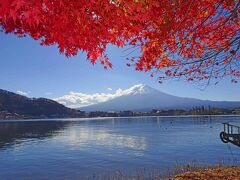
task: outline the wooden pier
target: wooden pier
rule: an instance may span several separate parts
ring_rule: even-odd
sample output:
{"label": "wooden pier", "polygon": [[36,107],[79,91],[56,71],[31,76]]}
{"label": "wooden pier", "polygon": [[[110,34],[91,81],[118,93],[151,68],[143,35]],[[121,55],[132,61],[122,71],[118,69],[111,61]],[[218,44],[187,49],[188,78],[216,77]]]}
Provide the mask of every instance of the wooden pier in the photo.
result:
{"label": "wooden pier", "polygon": [[240,147],[240,127],[235,125],[232,125],[228,123],[223,123],[224,127],[224,131],[221,132],[220,135],[221,140],[225,143],[229,143],[229,142],[235,145]]}

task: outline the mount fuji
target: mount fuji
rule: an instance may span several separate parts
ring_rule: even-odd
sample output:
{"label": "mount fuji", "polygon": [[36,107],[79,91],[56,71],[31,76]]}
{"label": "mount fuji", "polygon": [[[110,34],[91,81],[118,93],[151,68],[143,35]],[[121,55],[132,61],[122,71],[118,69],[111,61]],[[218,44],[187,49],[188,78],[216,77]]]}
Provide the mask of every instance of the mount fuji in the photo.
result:
{"label": "mount fuji", "polygon": [[198,106],[207,106],[223,108],[233,108],[240,107],[240,102],[234,101],[215,101],[203,100],[192,98],[177,97],[177,96],[167,94],[162,92],[147,85],[139,84],[127,89],[119,96],[107,101],[100,103],[84,107],[80,109],[88,112],[91,111],[123,111],[127,110],[136,111],[150,111],[153,109],[189,109]]}

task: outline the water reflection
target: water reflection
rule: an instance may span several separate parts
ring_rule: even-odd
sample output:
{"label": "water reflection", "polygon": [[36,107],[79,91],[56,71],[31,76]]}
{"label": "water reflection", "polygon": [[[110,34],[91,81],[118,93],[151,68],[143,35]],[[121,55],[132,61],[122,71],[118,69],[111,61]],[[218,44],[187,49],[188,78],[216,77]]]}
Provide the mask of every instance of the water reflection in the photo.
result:
{"label": "water reflection", "polygon": [[114,172],[118,169],[131,172],[140,168],[144,168],[148,169],[157,168],[166,169],[175,165],[176,162],[185,163],[196,161],[209,164],[215,164],[223,159],[237,159],[235,166],[240,164],[240,152],[238,147],[230,144],[227,146],[220,141],[219,137],[219,133],[223,128],[222,123],[228,121],[234,122],[239,122],[239,117],[205,117],[201,118],[195,117],[150,117],[138,118],[125,118],[85,120],[80,119],[30,122],[0,122],[0,177],[4,179],[16,179],[17,176],[20,179],[46,179],[81,179],[80,177],[106,172],[106,170]]}
{"label": "water reflection", "polygon": [[65,122],[44,122],[39,121],[37,122],[1,122],[0,125],[0,149],[6,148],[9,146],[19,145],[20,144],[26,140],[32,139],[36,139],[36,140],[48,138],[54,136],[56,136],[60,130],[65,128],[64,127],[69,123]]}
{"label": "water reflection", "polygon": [[110,133],[112,132],[106,129],[100,129],[88,127],[79,127],[73,126],[75,127],[70,126],[68,130],[63,132],[64,133],[60,135],[62,136],[56,136],[55,139],[59,141],[65,142],[65,143],[75,147],[81,147],[89,143],[94,144],[98,146],[105,146],[117,148],[128,148],[138,150],[145,150],[147,147],[146,141],[144,137],[128,135],[116,133]]}
{"label": "water reflection", "polygon": [[[42,140],[51,138],[56,141],[72,146],[72,148],[80,148],[85,146],[88,144],[94,144],[100,146],[105,146],[119,148],[127,148],[137,150],[144,150],[147,148],[147,144],[145,138],[140,136],[136,136],[118,133],[114,133],[109,130],[109,125],[113,128],[115,123],[120,123],[121,121],[116,120],[103,120],[81,121],[52,121],[20,122],[4,122],[0,123],[0,149],[5,148],[9,146],[19,145],[27,140]],[[99,126],[104,126],[102,127],[99,130]]]}

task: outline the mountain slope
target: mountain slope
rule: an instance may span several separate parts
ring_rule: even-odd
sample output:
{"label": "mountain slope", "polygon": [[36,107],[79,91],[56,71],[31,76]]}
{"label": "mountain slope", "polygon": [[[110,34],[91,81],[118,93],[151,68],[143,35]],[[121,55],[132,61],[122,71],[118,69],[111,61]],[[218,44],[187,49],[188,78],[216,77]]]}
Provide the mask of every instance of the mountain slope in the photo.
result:
{"label": "mountain slope", "polygon": [[193,98],[184,98],[171,95],[164,93],[145,85],[140,84],[133,87],[129,89],[129,92],[124,95],[105,102],[81,108],[81,110],[90,111],[122,111],[126,110],[139,111],[149,111],[153,109],[187,109],[192,108],[196,106],[208,106],[226,108],[236,107],[240,107],[240,102],[213,101],[195,99]]}
{"label": "mountain slope", "polygon": [[16,113],[22,115],[26,115],[35,117],[35,116],[56,117],[72,117],[77,115],[77,111],[66,107],[52,100],[47,99],[43,98],[30,98],[20,95],[7,91],[0,89],[0,111],[6,111],[9,113]]}

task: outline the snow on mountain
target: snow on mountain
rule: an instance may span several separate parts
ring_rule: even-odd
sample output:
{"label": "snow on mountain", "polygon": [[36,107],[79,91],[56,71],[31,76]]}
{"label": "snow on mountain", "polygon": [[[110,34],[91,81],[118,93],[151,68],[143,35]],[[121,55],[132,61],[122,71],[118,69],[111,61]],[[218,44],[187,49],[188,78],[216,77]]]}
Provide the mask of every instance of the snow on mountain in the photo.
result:
{"label": "snow on mountain", "polygon": [[139,85],[135,85],[127,89],[120,89],[120,88],[115,91],[115,93],[99,93],[89,94],[78,92],[71,92],[68,94],[61,97],[55,98],[54,100],[68,107],[75,108],[84,107],[82,106],[87,106],[104,102],[111,100],[118,97],[130,95],[139,94],[143,94],[150,93],[150,91],[155,91],[155,90],[147,86],[142,84],[137,84]]}
{"label": "snow on mountain", "polygon": [[135,85],[125,90],[122,90],[121,96],[122,95],[130,95],[141,94],[145,94],[150,93],[156,91],[156,90],[150,87],[143,84],[137,84],[139,85]]}
{"label": "snow on mountain", "polygon": [[240,107],[240,102],[213,101],[202,100],[191,98],[187,98],[179,97],[167,94],[162,92],[143,84],[139,84],[124,90],[117,90],[114,97],[110,99],[100,103],[80,108],[81,110],[90,111],[122,111],[126,110],[139,111],[149,111],[153,109],[187,109],[192,108],[196,106],[207,106],[227,108],[234,107]]}

